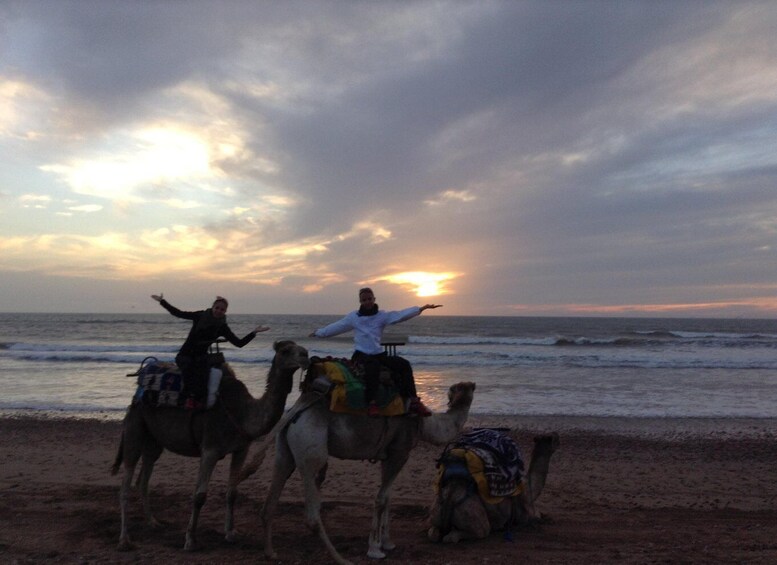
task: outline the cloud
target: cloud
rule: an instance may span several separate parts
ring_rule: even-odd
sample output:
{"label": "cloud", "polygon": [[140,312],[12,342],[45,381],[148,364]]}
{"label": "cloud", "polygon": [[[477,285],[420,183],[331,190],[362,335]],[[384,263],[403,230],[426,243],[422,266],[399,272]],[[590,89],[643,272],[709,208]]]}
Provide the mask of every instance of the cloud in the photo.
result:
{"label": "cloud", "polygon": [[101,211],[104,207],[100,205],[90,204],[92,205],[86,205],[72,206],[67,209],[69,210],[79,212],[84,212],[89,213]]}
{"label": "cloud", "polygon": [[0,71],[0,150],[6,158],[0,180],[4,199],[1,268],[110,279],[172,277],[262,288],[319,298],[361,281],[384,281],[396,293],[418,293],[425,277],[448,276],[435,291],[455,295],[462,311],[500,314],[517,304],[518,311],[641,313],[640,303],[658,313],[695,302],[706,307],[687,312],[751,311],[766,292],[761,286],[774,278],[777,159],[777,44],[772,39],[777,10],[764,3],[648,3],[592,4],[529,2],[220,3],[196,3],[183,12],[175,4],[80,3],[55,4],[32,1],[6,11]]}
{"label": "cloud", "polygon": [[425,201],[425,204],[432,206],[437,206],[452,202],[463,203],[470,202],[476,199],[476,196],[466,190],[446,190],[440,193],[436,199],[430,199]]}

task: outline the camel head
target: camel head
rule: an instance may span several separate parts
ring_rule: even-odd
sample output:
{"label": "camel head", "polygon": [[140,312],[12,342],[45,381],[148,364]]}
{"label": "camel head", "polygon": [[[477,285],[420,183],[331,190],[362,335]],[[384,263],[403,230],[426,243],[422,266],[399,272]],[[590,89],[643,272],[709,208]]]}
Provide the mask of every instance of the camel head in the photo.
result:
{"label": "camel head", "polygon": [[420,433],[423,440],[436,445],[444,445],[454,440],[461,431],[466,422],[473,399],[476,386],[474,382],[460,382],[450,387],[448,393],[448,410],[443,413],[434,413],[431,417],[420,419]]}
{"label": "camel head", "polygon": [[268,380],[268,387],[271,380],[276,382],[284,382],[285,386],[286,394],[290,393],[293,387],[293,376],[297,369],[306,370],[310,363],[307,350],[303,347],[290,340],[280,340],[275,342],[273,346],[275,353]]}
{"label": "camel head", "polygon": [[533,454],[546,456],[550,457],[558,448],[560,444],[559,434],[556,431],[550,434],[537,436],[534,437],[534,449]]}
{"label": "camel head", "polygon": [[461,407],[469,407],[472,403],[476,386],[475,382],[461,382],[450,386],[448,393],[448,405],[449,409],[453,409]]}
{"label": "camel head", "polygon": [[273,362],[273,366],[278,370],[284,371],[301,369],[303,370],[307,369],[310,363],[307,349],[290,340],[279,340],[274,342],[273,347],[276,353]]}

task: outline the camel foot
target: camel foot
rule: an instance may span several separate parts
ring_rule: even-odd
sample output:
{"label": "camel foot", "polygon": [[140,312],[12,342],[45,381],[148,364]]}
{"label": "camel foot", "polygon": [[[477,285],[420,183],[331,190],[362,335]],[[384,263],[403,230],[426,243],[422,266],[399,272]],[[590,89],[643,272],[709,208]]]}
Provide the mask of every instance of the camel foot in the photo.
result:
{"label": "camel foot", "polygon": [[381,549],[385,551],[391,551],[397,548],[396,544],[389,540],[387,540],[381,544]]}
{"label": "camel foot", "polygon": [[367,553],[367,557],[374,559],[383,559],[387,557],[386,553],[377,548],[370,548]]}
{"label": "camel foot", "polygon": [[225,533],[225,541],[229,543],[234,543],[238,541],[240,536],[240,532],[236,529],[234,529]]}
{"label": "camel foot", "polygon": [[429,540],[433,542],[438,542],[442,539],[441,538],[440,532],[438,528],[433,526],[434,527],[430,527],[427,533],[428,537]]}
{"label": "camel foot", "polygon": [[120,540],[116,550],[123,552],[132,551],[136,549],[134,545],[129,539],[125,538]]}
{"label": "camel foot", "polygon": [[550,516],[546,514],[540,514],[538,518],[538,523],[543,524],[555,524],[555,523],[554,519]]}
{"label": "camel foot", "polygon": [[454,530],[442,538],[442,543],[458,543],[461,538],[461,532]]}
{"label": "camel foot", "polygon": [[306,519],[304,523],[307,528],[313,533],[319,533],[319,524],[317,520],[310,520]]}
{"label": "camel foot", "polygon": [[199,543],[198,543],[194,540],[187,539],[183,547],[184,551],[191,552],[197,551],[202,548],[201,547]]}

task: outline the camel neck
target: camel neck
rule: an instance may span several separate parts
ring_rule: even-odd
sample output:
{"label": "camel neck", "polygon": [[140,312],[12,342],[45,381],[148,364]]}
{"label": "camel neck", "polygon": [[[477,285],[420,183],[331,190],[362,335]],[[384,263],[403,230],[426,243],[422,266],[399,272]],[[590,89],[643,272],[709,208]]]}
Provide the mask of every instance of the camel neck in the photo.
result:
{"label": "camel neck", "polygon": [[259,399],[251,399],[245,412],[246,416],[243,425],[247,433],[253,437],[261,436],[269,432],[282,416],[285,406],[286,399],[290,391],[286,382],[292,380],[293,371],[288,375],[268,375],[267,387],[264,394]]}

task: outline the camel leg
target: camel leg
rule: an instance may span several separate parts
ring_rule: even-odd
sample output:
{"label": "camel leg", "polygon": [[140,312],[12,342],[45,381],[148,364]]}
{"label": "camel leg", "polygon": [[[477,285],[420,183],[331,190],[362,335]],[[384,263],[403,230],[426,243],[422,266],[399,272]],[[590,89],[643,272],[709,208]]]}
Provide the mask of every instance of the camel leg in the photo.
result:
{"label": "camel leg", "polygon": [[442,524],[442,511],[440,503],[440,496],[438,493],[434,498],[430,507],[428,521],[429,527],[427,533],[428,539],[433,542],[439,542],[442,538],[440,528]]}
{"label": "camel leg", "polygon": [[370,535],[367,555],[371,558],[380,559],[387,557],[383,550],[390,551],[397,546],[390,540],[389,521],[390,493],[395,479],[407,460],[407,455],[397,459],[390,457],[382,462],[381,473],[382,477],[381,486],[376,497],[374,511],[372,529]]}
{"label": "camel leg", "polygon": [[184,550],[189,551],[195,550],[198,546],[196,540],[196,528],[200,512],[206,501],[207,497],[207,489],[213,471],[218,461],[218,457],[217,453],[207,451],[202,453],[200,464],[197,484],[193,498],[192,508],[192,512],[187,529]]}
{"label": "camel leg", "polygon": [[135,469],[143,451],[144,441],[148,439],[144,432],[144,425],[137,411],[130,407],[127,412],[122,427],[122,435],[120,445],[121,454],[117,456],[116,463],[122,460],[124,473],[120,491],[120,502],[121,524],[120,537],[118,547],[119,551],[127,551],[133,548],[128,532],[128,513],[129,501],[132,489],[132,481]]}
{"label": "camel leg", "polygon": [[162,525],[154,516],[151,509],[149,490],[149,483],[155,463],[163,451],[162,447],[154,443],[154,445],[148,445],[144,446],[144,452],[142,458],[141,468],[137,482],[141,496],[145,516],[147,524],[152,528],[160,528]]}
{"label": "camel leg", "polygon": [[124,469],[124,474],[120,491],[120,502],[121,526],[120,537],[118,547],[118,551],[128,551],[134,549],[128,533],[128,510],[130,494],[132,486],[132,479],[136,465],[140,457],[140,454],[134,454],[130,457],[125,453],[124,461],[123,465]]}
{"label": "camel leg", "polygon": [[225,530],[225,538],[227,542],[233,542],[237,539],[238,533],[234,526],[234,508],[237,495],[237,489],[240,479],[241,470],[248,454],[248,448],[232,453],[226,499]]}
{"label": "camel leg", "polygon": [[276,451],[271,484],[262,512],[262,520],[265,531],[265,554],[268,558],[273,560],[277,559],[277,554],[274,552],[272,544],[272,519],[276,509],[283,489],[286,482],[296,468],[295,462],[286,440],[285,433],[278,434],[276,445]]}
{"label": "camel leg", "polygon": [[477,494],[473,494],[462,501],[451,509],[451,531],[442,538],[442,543],[456,543],[462,540],[480,539],[484,539],[490,535],[491,531],[491,523],[489,517],[482,500]]}
{"label": "camel leg", "polygon": [[320,516],[321,499],[320,498],[319,479],[321,470],[326,466],[326,462],[322,463],[318,458],[312,458],[302,462],[299,466],[299,471],[302,476],[305,496],[306,525],[317,533],[329,552],[333,560],[340,565],[350,565],[350,562],[346,560],[341,556],[332,543],[327,534]]}
{"label": "camel leg", "polygon": [[[320,512],[321,503],[319,486],[323,482],[326,470],[328,456],[327,429],[324,421],[313,433],[303,427],[292,425],[287,428],[283,437],[287,452],[282,455],[292,457],[302,478],[305,497],[305,522],[307,526],[317,533],[335,562],[344,565],[351,563],[344,559],[337,551],[329,538],[321,519]],[[281,456],[281,449],[276,455],[276,464]]]}

